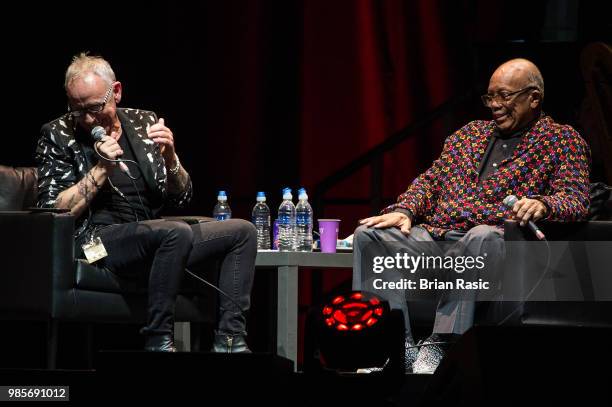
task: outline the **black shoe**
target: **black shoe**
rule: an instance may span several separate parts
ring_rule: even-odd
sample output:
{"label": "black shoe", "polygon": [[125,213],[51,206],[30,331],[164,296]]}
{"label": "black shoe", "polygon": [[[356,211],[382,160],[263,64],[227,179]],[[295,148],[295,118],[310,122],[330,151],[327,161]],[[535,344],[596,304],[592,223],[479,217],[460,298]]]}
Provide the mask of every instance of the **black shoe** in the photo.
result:
{"label": "black shoe", "polygon": [[218,353],[252,353],[247,344],[246,339],[246,335],[242,334],[230,334],[215,332],[215,337],[213,345],[211,352]]}
{"label": "black shoe", "polygon": [[160,335],[147,335],[145,339],[145,350],[155,352],[177,352],[176,348],[173,341],[173,334],[162,334]]}

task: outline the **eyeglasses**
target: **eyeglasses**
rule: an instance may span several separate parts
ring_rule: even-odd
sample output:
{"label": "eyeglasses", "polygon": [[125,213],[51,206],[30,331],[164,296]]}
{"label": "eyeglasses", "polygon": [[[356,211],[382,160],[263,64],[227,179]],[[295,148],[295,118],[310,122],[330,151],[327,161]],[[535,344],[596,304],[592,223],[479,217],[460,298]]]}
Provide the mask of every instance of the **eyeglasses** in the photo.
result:
{"label": "eyeglasses", "polygon": [[113,88],[114,84],[109,87],[106,93],[102,103],[95,104],[88,107],[82,109],[74,110],[68,105],[68,112],[75,118],[79,118],[89,113],[94,114],[100,113],[104,109],[106,104],[107,104],[112,93]]}
{"label": "eyeglasses", "polygon": [[536,87],[532,86],[526,87],[513,92],[502,91],[496,94],[490,94],[482,95],[481,99],[483,103],[486,107],[490,107],[493,101],[494,101],[500,104],[509,103],[515,96],[528,90],[536,89]]}

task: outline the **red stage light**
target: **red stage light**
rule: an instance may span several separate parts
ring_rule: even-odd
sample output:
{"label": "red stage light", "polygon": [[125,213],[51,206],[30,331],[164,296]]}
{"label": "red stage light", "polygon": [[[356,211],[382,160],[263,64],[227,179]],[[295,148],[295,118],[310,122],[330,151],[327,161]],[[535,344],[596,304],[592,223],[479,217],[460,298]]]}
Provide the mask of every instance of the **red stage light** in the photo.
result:
{"label": "red stage light", "polygon": [[403,317],[400,312],[391,310],[388,302],[376,296],[376,294],[364,291],[352,291],[340,294],[335,293],[313,312],[309,312],[306,325],[306,336],[310,339],[306,341],[304,350],[305,354],[304,370],[320,371],[318,369],[328,369],[353,372],[360,367],[385,366],[386,371],[395,371],[405,373],[401,358],[404,352],[404,334]]}
{"label": "red stage light", "polygon": [[[379,299],[368,293],[354,292],[347,297],[341,295],[334,298],[331,303],[323,307],[322,312],[325,318],[325,322],[328,327],[333,327],[340,331],[358,331],[373,326],[379,319],[372,316],[382,317],[384,311]],[[351,301],[347,302],[348,297]]]}

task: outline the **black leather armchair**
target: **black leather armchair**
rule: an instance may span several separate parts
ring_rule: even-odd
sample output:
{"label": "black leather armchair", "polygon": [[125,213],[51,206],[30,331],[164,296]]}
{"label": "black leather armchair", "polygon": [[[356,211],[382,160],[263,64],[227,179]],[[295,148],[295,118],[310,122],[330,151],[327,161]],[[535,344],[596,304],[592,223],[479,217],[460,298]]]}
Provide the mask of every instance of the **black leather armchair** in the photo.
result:
{"label": "black leather armchair", "polygon": [[[55,368],[56,362],[59,321],[77,321],[91,323],[127,323],[144,324],[146,320],[146,278],[139,280],[124,279],[79,260],[75,260],[73,243],[74,217],[68,214],[29,211],[35,205],[36,193],[36,168],[0,167],[0,320],[39,320],[48,322],[47,368]],[[176,307],[176,320],[211,324],[214,322],[215,296],[210,290],[186,276]],[[215,264],[211,262],[206,278],[215,282],[217,277]],[[199,221],[196,217],[188,221]]]}
{"label": "black leather armchair", "polygon": [[[587,262],[586,253],[577,245],[568,256],[575,264],[576,270],[580,270],[577,282],[584,297],[585,301],[534,301],[520,302],[514,301],[484,302],[478,303],[475,323],[479,325],[497,325],[504,320],[504,325],[519,326],[535,325],[558,326],[612,326],[612,301],[596,301],[593,292],[593,271],[584,266]],[[552,222],[538,222],[539,226],[549,241],[612,241],[612,188],[600,183],[591,184],[589,217],[587,221],[570,223]],[[429,331],[433,323],[437,299],[432,297],[429,301],[422,299],[410,302],[411,324]],[[535,240],[533,234],[527,229],[519,226],[516,221],[508,220],[504,226],[504,241],[509,242],[517,242]],[[523,267],[517,266],[503,278],[521,281],[530,280],[524,276],[534,270],[527,265],[532,259],[526,258],[525,253],[516,252],[521,246],[509,244],[508,247],[516,251],[508,255],[523,261]]]}
{"label": "black leather armchair", "polygon": [[[561,259],[573,263],[567,267],[576,271],[576,276],[567,275],[547,280],[548,287],[560,293],[567,292],[567,284],[577,285],[569,290],[573,293],[580,293],[583,300],[575,301],[534,301],[518,302],[514,301],[490,303],[480,309],[482,313],[477,320],[482,325],[496,325],[504,320],[504,325],[523,326],[577,326],[612,327],[612,301],[597,301],[594,291],[597,273],[608,273],[606,269],[597,269],[592,267],[606,267],[606,264],[594,264],[588,259],[584,244],[568,244]],[[612,241],[612,211],[611,188],[601,183],[591,184],[589,216],[587,221],[570,223],[550,222],[541,222],[537,225],[545,234],[549,242],[577,242]],[[508,220],[504,226],[504,240],[511,243],[505,247],[514,253],[507,253],[507,257],[512,258],[513,266],[507,269],[505,278],[520,281],[534,280],[525,274],[535,272],[529,263],[533,261],[533,251],[524,249],[522,245],[513,243],[537,240],[527,228],[520,227],[516,221]],[[535,270],[537,274],[543,270]]]}
{"label": "black leather armchair", "polygon": [[[612,327],[612,302],[599,300],[595,294],[595,281],[600,280],[599,274],[608,272],[606,264],[596,264],[588,258],[584,244],[568,244],[561,254],[557,245],[556,255],[562,254],[562,260],[571,262],[564,267],[568,270],[574,270],[576,275],[568,272],[543,280],[549,290],[562,296],[577,296],[580,300],[572,301],[546,301],[506,302],[494,304],[489,308],[489,316],[484,320],[497,321],[506,319],[505,325],[523,326],[527,325]],[[612,241],[612,222],[601,220],[569,223],[540,222],[539,227],[546,235],[548,242],[573,242]],[[529,266],[528,262],[533,262],[533,250],[523,250],[521,245],[506,246],[514,252],[507,256],[514,258],[513,265],[521,264],[525,267],[511,267],[505,273],[512,272],[510,278],[521,281],[534,280],[524,274],[534,272],[534,268]],[[510,242],[518,242],[536,240],[531,232],[519,226],[516,221],[505,221],[505,241]],[[572,295],[568,294],[568,285],[573,285],[569,290]],[[610,293],[606,293],[606,298],[610,299]],[[598,219],[605,218],[599,213]],[[542,270],[538,269],[535,274],[539,274]]]}

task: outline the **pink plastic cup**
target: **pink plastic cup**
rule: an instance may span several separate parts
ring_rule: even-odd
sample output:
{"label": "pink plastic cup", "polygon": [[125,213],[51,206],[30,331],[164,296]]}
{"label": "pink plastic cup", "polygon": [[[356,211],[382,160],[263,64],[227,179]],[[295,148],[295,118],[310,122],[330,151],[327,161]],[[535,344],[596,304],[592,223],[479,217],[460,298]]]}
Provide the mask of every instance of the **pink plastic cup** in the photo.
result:
{"label": "pink plastic cup", "polygon": [[321,252],[328,253],[336,253],[336,248],[339,230],[340,219],[318,219],[319,226],[320,240],[320,244]]}

